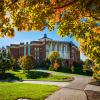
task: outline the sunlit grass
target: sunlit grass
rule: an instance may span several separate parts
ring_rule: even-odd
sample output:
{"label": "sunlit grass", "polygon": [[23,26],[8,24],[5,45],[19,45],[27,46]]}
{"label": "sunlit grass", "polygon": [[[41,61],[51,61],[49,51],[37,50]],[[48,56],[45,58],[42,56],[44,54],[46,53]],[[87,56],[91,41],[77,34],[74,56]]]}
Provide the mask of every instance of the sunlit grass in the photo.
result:
{"label": "sunlit grass", "polygon": [[33,100],[44,100],[45,96],[46,97],[55,91],[59,89],[60,88],[56,86],[42,85],[38,84],[34,84],[20,83],[12,83],[4,82],[0,82],[0,100],[17,100],[19,98],[31,98]]}

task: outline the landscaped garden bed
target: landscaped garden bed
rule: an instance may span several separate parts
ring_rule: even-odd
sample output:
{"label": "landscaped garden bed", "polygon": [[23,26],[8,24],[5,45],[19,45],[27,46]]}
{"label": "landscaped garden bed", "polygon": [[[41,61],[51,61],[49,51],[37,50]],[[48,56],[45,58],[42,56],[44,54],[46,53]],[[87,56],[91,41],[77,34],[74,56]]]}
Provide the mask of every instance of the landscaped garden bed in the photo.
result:
{"label": "landscaped garden bed", "polygon": [[59,89],[60,88],[56,86],[42,85],[38,84],[20,83],[6,82],[0,82],[0,100],[16,100],[20,98],[29,98],[31,100],[44,100],[44,98],[45,98],[49,95],[53,93],[55,91]]}
{"label": "landscaped garden bed", "polygon": [[48,72],[39,71],[35,70],[32,70],[27,73],[23,73],[23,71],[21,70],[17,70],[19,71],[7,71],[9,72],[7,73],[11,75],[8,75],[10,79],[11,77],[12,81],[13,79],[16,80],[35,80],[39,81],[37,80],[42,81],[69,81],[73,80],[73,77],[72,76],[64,75],[63,75],[58,72],[60,74],[55,74]]}

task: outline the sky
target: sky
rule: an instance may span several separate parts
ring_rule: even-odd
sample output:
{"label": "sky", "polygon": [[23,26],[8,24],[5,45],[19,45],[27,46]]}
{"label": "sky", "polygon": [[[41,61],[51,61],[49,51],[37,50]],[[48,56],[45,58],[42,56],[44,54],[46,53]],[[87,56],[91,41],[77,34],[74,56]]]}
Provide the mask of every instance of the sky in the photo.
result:
{"label": "sky", "polygon": [[[54,40],[61,41],[65,41],[70,42],[71,41],[77,46],[80,44],[76,41],[75,40],[72,36],[72,38],[68,37],[65,37],[63,38],[57,34],[57,29],[56,29],[52,31],[50,31],[46,28],[45,30],[41,31],[28,31],[30,32],[20,31],[22,32],[15,31],[15,36],[13,38],[9,38],[5,37],[4,38],[0,38],[0,47],[4,46],[5,47],[10,45],[11,44],[20,44],[18,43],[22,42],[26,43],[24,42],[36,41],[40,38],[41,38],[45,35],[43,34],[47,34],[48,37],[53,39]],[[81,59],[84,61],[86,59],[86,55],[85,57],[83,53],[81,53]]]}

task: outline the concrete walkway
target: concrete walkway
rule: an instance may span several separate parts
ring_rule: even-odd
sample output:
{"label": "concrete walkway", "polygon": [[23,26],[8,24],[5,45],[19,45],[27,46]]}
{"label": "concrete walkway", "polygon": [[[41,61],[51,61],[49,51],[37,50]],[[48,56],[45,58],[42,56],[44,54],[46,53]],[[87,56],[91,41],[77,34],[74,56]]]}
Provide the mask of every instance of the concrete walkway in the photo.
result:
{"label": "concrete walkway", "polygon": [[90,77],[86,76],[75,76],[75,80],[73,81],[72,82],[72,83],[66,86],[67,88],[79,90],[84,90],[87,85],[90,81]]}
{"label": "concrete walkway", "polygon": [[85,88],[90,80],[90,77],[82,76],[76,76],[74,81],[72,82],[68,85],[67,85],[58,91],[51,95],[47,98],[44,100],[87,100],[87,97],[84,91]]}
{"label": "concrete walkway", "polygon": [[23,81],[20,83],[24,82],[22,83],[27,83],[40,84],[53,85],[61,87],[65,87],[65,86],[70,84],[70,82],[56,82],[44,81]]}
{"label": "concrete walkway", "polygon": [[87,94],[88,98],[88,100],[100,100],[100,86],[92,85],[88,84],[85,89],[85,93]]}

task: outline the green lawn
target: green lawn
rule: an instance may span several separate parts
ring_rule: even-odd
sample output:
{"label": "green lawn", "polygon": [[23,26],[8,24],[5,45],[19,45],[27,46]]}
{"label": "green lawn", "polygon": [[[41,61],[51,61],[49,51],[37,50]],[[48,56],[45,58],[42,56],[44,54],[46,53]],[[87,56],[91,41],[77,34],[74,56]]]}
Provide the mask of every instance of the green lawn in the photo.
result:
{"label": "green lawn", "polygon": [[18,79],[27,80],[25,79],[30,80],[39,80],[52,81],[67,81],[73,77],[70,75],[65,75],[61,74],[58,72],[60,74],[51,73],[50,75],[50,72],[46,72],[35,70],[31,70],[28,74],[24,74],[22,70],[18,70],[20,71],[7,71],[13,75],[9,76],[14,78],[12,79]]}
{"label": "green lawn", "polygon": [[17,100],[19,98],[31,98],[31,100],[44,100],[44,98],[51,94],[55,91],[59,89],[59,87],[55,86],[43,85],[37,84],[33,84],[19,83],[12,83],[4,82],[0,82],[0,100]]}

